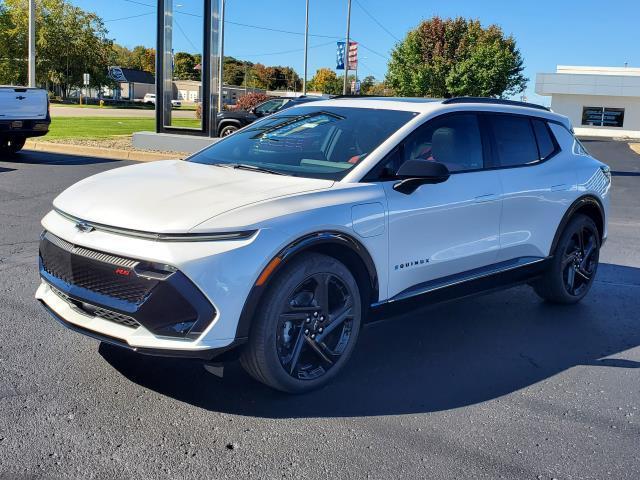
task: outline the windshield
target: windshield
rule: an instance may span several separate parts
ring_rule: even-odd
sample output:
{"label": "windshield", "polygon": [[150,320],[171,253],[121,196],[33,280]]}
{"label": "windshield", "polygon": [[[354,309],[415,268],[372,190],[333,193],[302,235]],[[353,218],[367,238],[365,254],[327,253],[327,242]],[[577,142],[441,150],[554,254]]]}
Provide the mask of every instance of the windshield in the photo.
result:
{"label": "windshield", "polygon": [[270,116],[255,122],[245,129],[227,137],[189,158],[188,161],[210,165],[249,166],[275,173],[297,176],[338,180],[344,176],[392,134],[414,117],[418,113],[401,111],[361,108],[300,106]]}

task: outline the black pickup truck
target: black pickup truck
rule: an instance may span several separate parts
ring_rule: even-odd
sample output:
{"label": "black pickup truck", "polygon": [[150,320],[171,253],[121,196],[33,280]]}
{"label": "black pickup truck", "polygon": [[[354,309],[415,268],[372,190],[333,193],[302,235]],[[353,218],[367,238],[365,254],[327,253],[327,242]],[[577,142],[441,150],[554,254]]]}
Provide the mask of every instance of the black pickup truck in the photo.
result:
{"label": "black pickup truck", "polygon": [[310,102],[320,100],[326,100],[330,98],[326,96],[302,96],[289,98],[273,98],[257,105],[249,111],[239,110],[232,110],[220,112],[217,117],[217,132],[219,137],[227,136],[260,118],[291,107]]}

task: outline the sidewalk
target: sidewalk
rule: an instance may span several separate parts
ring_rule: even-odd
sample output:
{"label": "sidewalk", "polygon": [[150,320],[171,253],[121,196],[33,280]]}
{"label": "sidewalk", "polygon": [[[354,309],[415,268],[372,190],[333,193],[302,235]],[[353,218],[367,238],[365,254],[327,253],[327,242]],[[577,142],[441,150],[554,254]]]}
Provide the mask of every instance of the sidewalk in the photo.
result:
{"label": "sidewalk", "polygon": [[82,145],[76,145],[65,143],[57,143],[38,140],[27,140],[24,149],[28,150],[52,153],[58,153],[70,155],[86,156],[119,160],[150,161],[169,159],[181,159],[186,156],[183,152],[167,153],[129,149],[122,149]]}

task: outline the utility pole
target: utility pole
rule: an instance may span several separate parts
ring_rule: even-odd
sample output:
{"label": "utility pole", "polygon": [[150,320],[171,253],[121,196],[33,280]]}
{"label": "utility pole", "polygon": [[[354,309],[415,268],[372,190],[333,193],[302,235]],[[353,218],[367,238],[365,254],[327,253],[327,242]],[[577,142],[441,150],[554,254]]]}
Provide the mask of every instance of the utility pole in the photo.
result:
{"label": "utility pole", "polygon": [[28,54],[28,87],[36,87],[36,5],[35,0],[30,0],[29,5],[29,31]]}
{"label": "utility pole", "polygon": [[307,79],[308,71],[307,73],[308,59],[308,45],[309,23],[309,0],[306,0],[306,11],[305,34],[304,59],[304,67],[303,90],[303,95],[306,95],[307,91]]}
{"label": "utility pole", "polygon": [[349,60],[349,54],[350,32],[350,27],[351,5],[351,0],[348,0],[347,24],[346,37],[344,65],[344,70],[343,95],[346,95],[348,91],[348,82]]}
{"label": "utility pole", "polygon": [[226,0],[221,0],[220,21],[220,50],[219,69],[218,92],[218,112],[221,112],[223,109],[223,85],[224,63],[224,42],[225,14],[225,8]]}

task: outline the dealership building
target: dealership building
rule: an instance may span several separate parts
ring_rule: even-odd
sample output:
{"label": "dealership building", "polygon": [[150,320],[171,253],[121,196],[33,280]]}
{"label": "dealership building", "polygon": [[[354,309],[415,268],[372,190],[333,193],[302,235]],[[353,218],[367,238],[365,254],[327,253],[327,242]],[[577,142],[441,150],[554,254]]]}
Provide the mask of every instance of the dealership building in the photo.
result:
{"label": "dealership building", "polygon": [[551,107],[553,111],[567,116],[571,121],[577,134],[588,136],[625,137],[640,138],[640,68],[575,66],[558,66],[555,73],[541,73],[537,75],[535,92],[541,96],[551,96]]}

